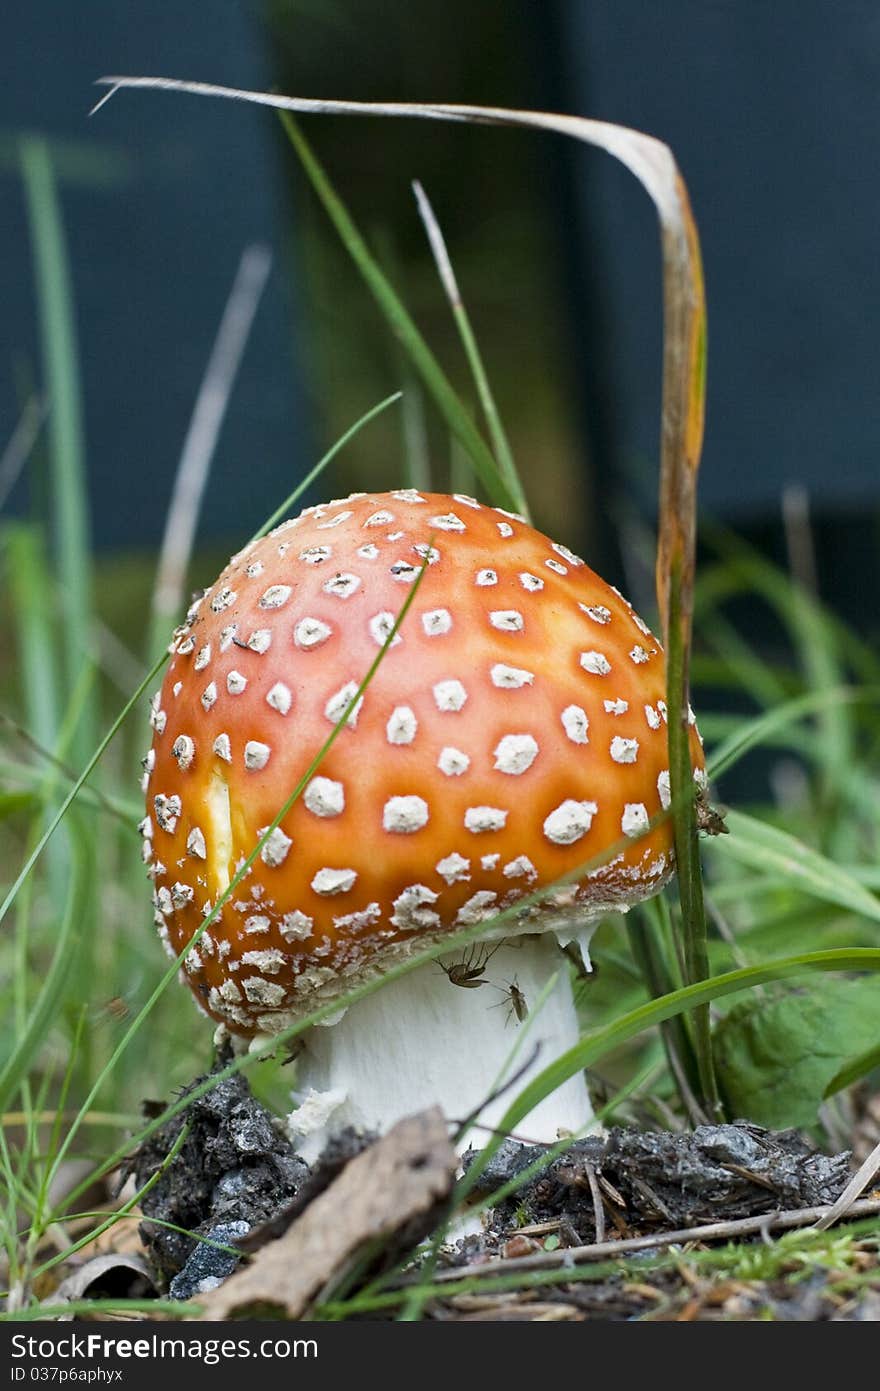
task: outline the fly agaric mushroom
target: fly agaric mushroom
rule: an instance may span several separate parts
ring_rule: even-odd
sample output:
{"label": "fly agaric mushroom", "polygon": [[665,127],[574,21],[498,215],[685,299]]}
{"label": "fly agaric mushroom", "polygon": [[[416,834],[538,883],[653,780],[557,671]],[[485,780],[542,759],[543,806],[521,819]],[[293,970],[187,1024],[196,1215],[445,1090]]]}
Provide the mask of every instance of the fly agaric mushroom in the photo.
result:
{"label": "fly agaric mushroom", "polygon": [[[555,939],[585,943],[598,918],[657,893],[673,870],[669,819],[648,830],[651,818],[669,803],[664,660],[658,642],[622,597],[565,547],[544,537],[517,516],[466,498],[399,490],[312,507],[243,550],[193,606],[174,638],[166,680],[152,703],[153,744],[144,763],[148,813],[142,827],[161,934],[175,954],[184,948],[295,787],[363,680],[423,565],[424,573],[413,607],[314,778],[268,839],[246,877],[185,959],[185,978],[205,1011],[235,1036],[270,1035],[447,935],[485,920],[496,951],[485,979],[512,982],[527,1002],[557,976],[534,1024],[542,1067],[579,1037],[569,978]],[[349,1123],[382,1129],[430,1098],[456,1117],[471,1112],[490,1091],[513,1045],[506,1009],[492,1008],[491,990],[459,988],[433,961],[355,1003],[333,1026],[312,1029],[297,1068],[307,1099],[292,1120],[312,1153],[331,1129]],[[584,1127],[591,1114],[583,1076],[572,1079],[534,1110],[523,1124],[539,1140]],[[620,841],[625,847],[578,882],[492,927],[492,915],[581,867]],[[696,728],[691,739],[695,778],[705,778]],[[505,1108],[505,1098],[480,1117],[489,1126]]]}

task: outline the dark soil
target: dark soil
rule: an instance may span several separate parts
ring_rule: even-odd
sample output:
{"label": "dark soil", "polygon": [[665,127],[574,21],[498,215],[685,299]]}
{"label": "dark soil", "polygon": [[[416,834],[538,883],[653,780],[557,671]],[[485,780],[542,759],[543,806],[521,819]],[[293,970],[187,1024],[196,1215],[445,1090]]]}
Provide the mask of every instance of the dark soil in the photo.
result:
{"label": "dark soil", "polygon": [[[492,1212],[486,1243],[515,1229],[558,1221],[562,1245],[581,1245],[601,1239],[597,1225],[634,1236],[659,1228],[674,1230],[794,1208],[812,1207],[832,1203],[844,1189],[849,1175],[849,1153],[829,1157],[816,1152],[797,1131],[771,1132],[745,1122],[728,1125],[702,1126],[689,1133],[658,1132],[612,1129],[605,1138],[579,1140]],[[506,1140],[478,1180],[477,1195],[487,1196],[539,1159],[545,1148]],[[467,1152],[464,1163],[472,1162],[474,1152]]]}
{"label": "dark soil", "polygon": [[[576,1141],[489,1213],[486,1229],[446,1249],[439,1264],[450,1272],[555,1250],[739,1220],[832,1203],[844,1189],[851,1169],[849,1153],[823,1156],[797,1131],[770,1132],[744,1121],[678,1133],[613,1129],[604,1137]],[[259,1260],[260,1247],[280,1236],[374,1138],[345,1133],[331,1145],[313,1171],[296,1154],[271,1114],[254,1099],[243,1074],[236,1074],[199,1098],[137,1151],[131,1165],[139,1188],[161,1167],[185,1123],[188,1129],[180,1151],[144,1198],[141,1234],[159,1288],[180,1299],[192,1298],[220,1284],[239,1262],[237,1250]],[[608,1273],[586,1281],[500,1295],[478,1293],[431,1301],[424,1314],[435,1319],[519,1319],[660,1318],[822,1320],[880,1318],[880,1295],[872,1284],[841,1298],[826,1272],[800,1269],[796,1279],[729,1281],[718,1273],[706,1280],[684,1273],[683,1262],[654,1269],[644,1253],[628,1257],[626,1273]],[[487,1196],[546,1154],[546,1147],[506,1140],[476,1184],[476,1197]],[[180,1227],[234,1250],[223,1250],[157,1223]]]}
{"label": "dark soil", "polygon": [[[266,1222],[295,1199],[310,1177],[309,1169],[277,1127],[271,1114],[253,1097],[246,1079],[240,1072],[218,1083],[148,1139],[134,1156],[131,1166],[139,1189],[161,1168],[185,1124],[189,1130],[178,1154],[141,1202],[145,1219],[139,1230],[160,1289],[169,1289],[173,1297],[184,1299],[217,1283],[234,1269],[238,1258],[170,1228],[178,1227],[227,1246]],[[146,1115],[159,1113],[162,1103],[145,1103]],[[184,1097],[206,1079],[200,1076],[183,1093]],[[219,1071],[229,1060],[221,1056],[214,1067]],[[172,1226],[159,1226],[152,1218]]]}

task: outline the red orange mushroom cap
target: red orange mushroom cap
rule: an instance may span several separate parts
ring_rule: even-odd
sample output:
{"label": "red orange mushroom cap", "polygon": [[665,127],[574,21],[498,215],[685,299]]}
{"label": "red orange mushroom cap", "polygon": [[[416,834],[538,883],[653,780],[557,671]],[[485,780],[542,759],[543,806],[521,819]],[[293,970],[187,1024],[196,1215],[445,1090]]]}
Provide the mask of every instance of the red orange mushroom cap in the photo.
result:
{"label": "red orange mushroom cap", "polygon": [[[586,917],[645,898],[661,887],[673,868],[671,823],[644,830],[669,799],[664,660],[660,645],[623,598],[574,555],[517,517],[467,498],[399,490],[310,508],[238,554],[193,607],[175,637],[166,678],[152,705],[153,744],[144,763],[148,813],[142,825],[160,929],[176,954],[185,946],[307,770],[377,655],[426,559],[425,575],[403,625],[325,760],[186,961],[187,981],[208,1013],[235,1033],[273,1032],[402,957],[557,880],[623,840],[624,847],[570,891]],[[534,913],[520,924],[505,922],[504,935],[542,929]],[[693,728],[692,761],[701,777],[703,756]]]}

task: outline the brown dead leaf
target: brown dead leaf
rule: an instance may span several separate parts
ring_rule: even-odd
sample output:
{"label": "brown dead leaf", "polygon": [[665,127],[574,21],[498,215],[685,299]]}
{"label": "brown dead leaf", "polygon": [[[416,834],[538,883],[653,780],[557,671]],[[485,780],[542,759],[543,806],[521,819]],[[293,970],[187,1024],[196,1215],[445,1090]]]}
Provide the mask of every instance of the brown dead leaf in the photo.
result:
{"label": "brown dead leaf", "polygon": [[153,1277],[143,1255],[114,1252],[96,1256],[80,1264],[69,1273],[50,1297],[49,1303],[77,1302],[84,1299],[105,1297],[134,1298],[148,1297],[156,1293]]}
{"label": "brown dead leaf", "polygon": [[438,1107],[401,1120],[382,1138],[349,1163],[338,1178],[307,1209],[280,1238],[264,1246],[251,1263],[201,1299],[202,1319],[217,1320],[272,1310],[294,1319],[301,1318],[315,1298],[349,1269],[356,1257],[378,1241],[386,1241],[405,1230],[409,1240],[415,1240],[430,1226],[437,1204],[450,1194],[458,1160],[448,1135],[448,1125]]}
{"label": "brown dead leaf", "polygon": [[141,1210],[137,1209],[121,1218],[84,1247],[80,1248],[81,1257],[89,1257],[100,1254],[113,1253],[124,1255],[140,1255],[144,1253],[144,1247],[137,1227],[141,1219]]}

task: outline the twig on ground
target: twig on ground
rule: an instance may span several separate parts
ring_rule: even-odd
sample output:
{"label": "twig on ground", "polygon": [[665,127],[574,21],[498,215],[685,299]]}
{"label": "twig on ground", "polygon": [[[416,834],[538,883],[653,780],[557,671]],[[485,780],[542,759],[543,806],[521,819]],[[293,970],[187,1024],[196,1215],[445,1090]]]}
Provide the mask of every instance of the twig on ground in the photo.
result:
{"label": "twig on ground", "polygon": [[[572,1266],[667,1246],[720,1240],[813,1225],[834,1210],[824,1206],[777,1212],[672,1231],[659,1232],[636,1238],[599,1242],[552,1252],[542,1252],[521,1258],[489,1261],[472,1267],[455,1267],[438,1272],[434,1278],[437,1284],[469,1278],[480,1278],[497,1274]],[[880,1214],[880,1200],[864,1200],[851,1203],[846,1215],[853,1218]]]}
{"label": "twig on ground", "polygon": [[596,1245],[604,1243],[605,1231],[604,1205],[593,1165],[585,1160],[584,1167],[593,1202]]}

